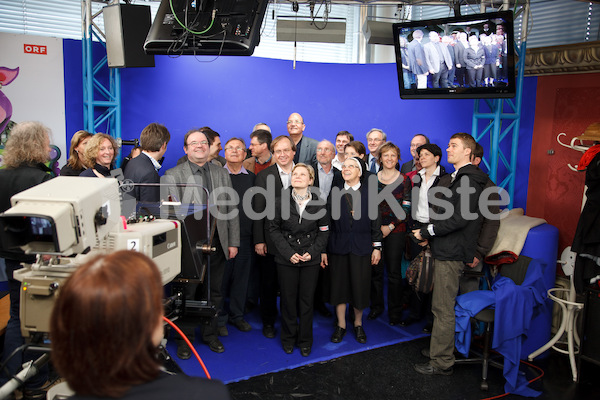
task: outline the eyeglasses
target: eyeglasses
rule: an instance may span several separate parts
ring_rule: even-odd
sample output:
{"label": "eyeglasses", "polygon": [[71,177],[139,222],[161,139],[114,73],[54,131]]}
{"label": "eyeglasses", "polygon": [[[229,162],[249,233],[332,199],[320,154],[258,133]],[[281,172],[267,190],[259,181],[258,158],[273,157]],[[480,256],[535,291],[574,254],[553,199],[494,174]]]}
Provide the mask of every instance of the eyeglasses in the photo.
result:
{"label": "eyeglasses", "polygon": [[328,152],[332,152],[334,151],[330,148],[318,148],[317,147],[316,152],[320,153],[321,152],[327,153]]}
{"label": "eyeglasses", "polygon": [[287,154],[293,151],[291,148],[290,149],[280,150],[274,151],[274,154],[278,156],[279,156],[285,153],[286,154]]}
{"label": "eyeglasses", "polygon": [[241,147],[225,147],[225,151],[245,151],[245,148]]}
{"label": "eyeglasses", "polygon": [[303,124],[303,121],[297,120],[289,120],[288,119],[287,124]]}
{"label": "eyeglasses", "polygon": [[378,143],[383,141],[383,139],[375,138],[371,138],[367,140],[369,144],[370,143]]}
{"label": "eyeglasses", "polygon": [[187,144],[187,146],[193,147],[200,146],[208,146],[209,144],[209,142],[205,140],[203,141],[194,141]]}

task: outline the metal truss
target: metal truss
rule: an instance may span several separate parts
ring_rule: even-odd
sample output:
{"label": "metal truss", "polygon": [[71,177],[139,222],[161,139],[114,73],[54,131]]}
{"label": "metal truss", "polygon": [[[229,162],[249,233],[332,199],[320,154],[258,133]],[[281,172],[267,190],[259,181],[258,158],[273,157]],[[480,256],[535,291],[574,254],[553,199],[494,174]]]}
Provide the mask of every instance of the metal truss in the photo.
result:
{"label": "metal truss", "polygon": [[519,45],[515,43],[515,54],[517,59],[515,80],[516,94],[514,99],[475,99],[474,110],[472,121],[472,135],[477,142],[485,139],[489,140],[489,156],[483,158],[482,163],[488,171],[491,180],[507,191],[510,197],[508,208],[513,208],[516,176],[522,100],[527,32],[527,24],[529,16],[529,1],[526,1],[519,14],[523,13],[523,30],[524,34]]}
{"label": "metal truss", "polygon": [[484,157],[482,163],[488,171],[491,180],[507,191],[510,196],[509,208],[513,208],[513,202],[517,164],[517,157],[521,112],[526,42],[522,42],[516,52],[519,58],[517,65],[516,88],[516,94],[514,99],[476,99],[475,102],[472,123],[472,135],[478,143],[488,135],[489,145],[489,157]]}
{"label": "metal truss", "polygon": [[[82,23],[83,37],[82,41],[83,63],[83,92],[84,114],[84,129],[92,133],[101,132],[109,134],[118,140],[121,136],[121,91],[120,70],[116,68],[109,68],[106,52],[105,34],[93,21],[101,12],[92,13],[92,0],[82,0]],[[105,51],[101,54],[94,54],[93,38],[103,45]]]}

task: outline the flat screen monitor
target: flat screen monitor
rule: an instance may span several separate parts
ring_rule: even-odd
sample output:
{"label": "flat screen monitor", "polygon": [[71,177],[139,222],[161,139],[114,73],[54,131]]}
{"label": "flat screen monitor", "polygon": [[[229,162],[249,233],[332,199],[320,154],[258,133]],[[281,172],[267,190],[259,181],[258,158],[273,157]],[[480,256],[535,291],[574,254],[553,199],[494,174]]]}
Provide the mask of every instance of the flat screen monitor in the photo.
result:
{"label": "flat screen monitor", "polygon": [[393,24],[393,30],[400,95],[401,99],[498,98],[510,98],[515,96],[515,64],[513,22],[513,13],[509,11],[498,12],[436,19],[402,22]]}
{"label": "flat screen monitor", "polygon": [[260,30],[268,2],[267,0],[162,0],[145,42],[144,49],[147,54],[186,55],[251,55],[260,39]]}

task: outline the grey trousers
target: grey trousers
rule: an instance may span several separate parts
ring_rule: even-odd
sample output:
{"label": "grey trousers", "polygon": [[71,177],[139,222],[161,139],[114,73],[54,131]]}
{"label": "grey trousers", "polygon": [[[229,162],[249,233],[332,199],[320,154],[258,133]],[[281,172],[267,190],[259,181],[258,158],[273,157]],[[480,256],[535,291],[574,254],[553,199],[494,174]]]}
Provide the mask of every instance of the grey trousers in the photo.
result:
{"label": "grey trousers", "polygon": [[434,284],[432,302],[432,311],[434,316],[434,320],[430,345],[430,362],[432,366],[442,369],[446,369],[452,367],[455,361],[454,353],[455,333],[455,313],[454,308],[460,280],[464,266],[463,261],[444,261],[435,259],[434,280]]}

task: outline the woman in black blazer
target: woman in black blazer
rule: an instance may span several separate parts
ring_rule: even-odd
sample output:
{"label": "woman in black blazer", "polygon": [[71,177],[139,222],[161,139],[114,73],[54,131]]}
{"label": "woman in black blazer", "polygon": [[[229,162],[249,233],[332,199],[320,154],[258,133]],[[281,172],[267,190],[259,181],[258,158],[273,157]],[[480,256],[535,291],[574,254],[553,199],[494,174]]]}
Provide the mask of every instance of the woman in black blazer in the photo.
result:
{"label": "woman in black blazer", "polygon": [[314,294],[318,279],[319,265],[327,244],[329,232],[329,218],[326,207],[320,200],[317,194],[310,191],[309,187],[314,181],[314,168],[299,162],[292,170],[291,188],[283,191],[276,204],[275,218],[269,222],[269,233],[277,251],[275,258],[279,280],[281,296],[281,309],[282,321],[281,340],[284,351],[288,354],[293,353],[294,343],[298,344],[302,357],[310,354],[313,341],[312,323],[313,319]]}
{"label": "woman in black blazer", "polygon": [[354,319],[353,323],[356,340],[360,343],[366,343],[367,339],[362,323],[363,310],[369,306],[371,278],[371,268],[379,263],[381,256],[382,237],[381,226],[381,218],[379,208],[375,205],[376,218],[369,219],[369,196],[368,191],[369,185],[367,181],[361,182],[361,177],[365,168],[364,162],[357,157],[346,158],[342,166],[342,174],[345,181],[344,190],[341,195],[334,196],[333,192],[329,199],[328,207],[331,215],[331,229],[327,255],[323,256],[322,267],[329,266],[331,273],[331,296],[330,303],[335,306],[337,318],[337,325],[331,339],[334,344],[341,342],[346,332],[346,309],[349,302],[354,308]]}

